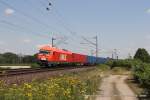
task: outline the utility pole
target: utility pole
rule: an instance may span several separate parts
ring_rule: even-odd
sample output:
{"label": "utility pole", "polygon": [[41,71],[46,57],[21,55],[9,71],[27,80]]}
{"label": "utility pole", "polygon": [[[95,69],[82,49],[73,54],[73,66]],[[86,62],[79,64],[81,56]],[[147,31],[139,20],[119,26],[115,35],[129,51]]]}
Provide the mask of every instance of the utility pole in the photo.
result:
{"label": "utility pole", "polygon": [[117,49],[114,49],[115,60],[116,58],[117,60]]}
{"label": "utility pole", "polygon": [[96,45],[95,43],[96,49],[96,57],[98,57],[98,37],[96,35],[95,40],[96,38]]}
{"label": "utility pole", "polygon": [[[92,42],[84,37],[81,37],[86,41],[88,42],[86,43],[81,43],[84,44],[90,44],[94,46],[95,46],[96,51],[95,49],[96,57],[97,58],[98,56],[98,37],[96,36],[92,38],[96,39],[95,40],[95,42]],[[97,59],[96,59],[96,60],[97,60]]]}
{"label": "utility pole", "polygon": [[132,57],[130,53],[128,53],[128,59],[132,59]]}
{"label": "utility pole", "polygon": [[114,52],[112,50],[112,59],[114,59]]}
{"label": "utility pole", "polygon": [[52,47],[54,47],[54,40],[56,40],[56,39],[52,37]]}
{"label": "utility pole", "polygon": [[95,55],[94,54],[94,51],[92,49],[91,51],[91,56]]}
{"label": "utility pole", "polygon": [[114,49],[114,51],[115,59],[118,60],[118,56],[117,49]]}
{"label": "utility pole", "polygon": [[95,42],[96,52],[96,63],[98,59],[97,60],[98,56],[98,37],[96,35],[95,38],[96,42],[95,40],[96,44]]}

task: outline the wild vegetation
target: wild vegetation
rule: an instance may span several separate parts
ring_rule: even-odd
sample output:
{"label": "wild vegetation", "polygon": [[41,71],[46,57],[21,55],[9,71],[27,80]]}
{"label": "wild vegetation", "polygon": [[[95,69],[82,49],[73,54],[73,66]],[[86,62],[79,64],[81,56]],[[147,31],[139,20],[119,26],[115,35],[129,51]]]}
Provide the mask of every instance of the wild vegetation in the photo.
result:
{"label": "wild vegetation", "polygon": [[148,96],[150,96],[150,56],[146,50],[142,48],[139,48],[135,54],[134,59],[117,60],[114,60],[107,62],[107,65],[111,66],[112,70],[113,69],[116,67],[120,67],[125,68],[132,71],[134,79],[136,82],[137,83],[144,89],[143,93]]}
{"label": "wild vegetation", "polygon": [[[0,99],[3,100],[84,100],[85,96],[88,95],[94,94],[97,90],[98,86],[99,86],[101,77],[100,78],[101,70],[98,68],[94,70],[89,70],[84,72],[80,72],[76,73],[68,74],[61,76],[54,77],[44,81],[37,80],[30,83],[25,83],[21,85],[18,85],[14,84],[11,86],[7,86],[1,82],[0,85]],[[102,70],[105,70],[105,68],[103,67],[104,69]]]}

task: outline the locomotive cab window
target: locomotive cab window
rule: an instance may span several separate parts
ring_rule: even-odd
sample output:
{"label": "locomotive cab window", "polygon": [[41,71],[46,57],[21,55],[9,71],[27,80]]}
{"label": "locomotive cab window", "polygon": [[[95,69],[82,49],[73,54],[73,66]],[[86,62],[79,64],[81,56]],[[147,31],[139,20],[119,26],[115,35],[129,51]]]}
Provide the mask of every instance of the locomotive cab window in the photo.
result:
{"label": "locomotive cab window", "polygon": [[52,52],[51,51],[41,50],[38,52],[41,54],[52,54]]}

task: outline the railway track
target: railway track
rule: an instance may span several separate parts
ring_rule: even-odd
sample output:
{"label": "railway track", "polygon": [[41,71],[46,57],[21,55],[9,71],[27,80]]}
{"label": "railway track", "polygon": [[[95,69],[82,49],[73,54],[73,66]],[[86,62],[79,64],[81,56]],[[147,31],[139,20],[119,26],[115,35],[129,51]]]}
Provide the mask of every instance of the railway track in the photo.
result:
{"label": "railway track", "polygon": [[70,69],[81,68],[85,68],[88,66],[77,66],[79,67],[75,66],[77,67],[63,67],[49,68],[30,68],[16,69],[9,69],[0,71],[0,77],[8,76],[19,75],[25,74],[38,73],[45,72],[56,71]]}
{"label": "railway track", "polygon": [[35,68],[37,69],[33,68],[24,68],[22,69],[12,69],[2,70],[0,73],[0,77],[14,75],[26,74],[30,73],[39,72],[41,71],[41,72],[47,69]]}
{"label": "railway track", "polygon": [[61,67],[61,68],[59,67],[54,69],[50,68],[35,68],[37,69],[30,68],[18,69],[4,70],[0,72],[0,80],[4,82],[6,85],[17,84],[21,84],[27,82],[32,82],[34,80],[40,80],[49,79],[50,77],[63,75],[63,74],[76,72],[85,71],[89,69],[93,69],[96,67],[92,66],[79,66],[73,67],[69,66],[71,67]]}

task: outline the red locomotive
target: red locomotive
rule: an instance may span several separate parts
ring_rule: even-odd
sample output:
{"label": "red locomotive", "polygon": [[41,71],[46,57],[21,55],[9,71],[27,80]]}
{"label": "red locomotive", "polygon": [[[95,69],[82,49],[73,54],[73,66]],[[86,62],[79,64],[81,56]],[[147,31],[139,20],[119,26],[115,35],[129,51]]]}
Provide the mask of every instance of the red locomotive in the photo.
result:
{"label": "red locomotive", "polygon": [[67,64],[65,63],[74,64],[85,64],[86,62],[86,56],[84,55],[73,53],[69,51],[61,49],[55,48],[57,47],[43,46],[44,47],[40,48],[40,50],[38,54],[38,60],[40,65],[51,66],[58,64]]}

